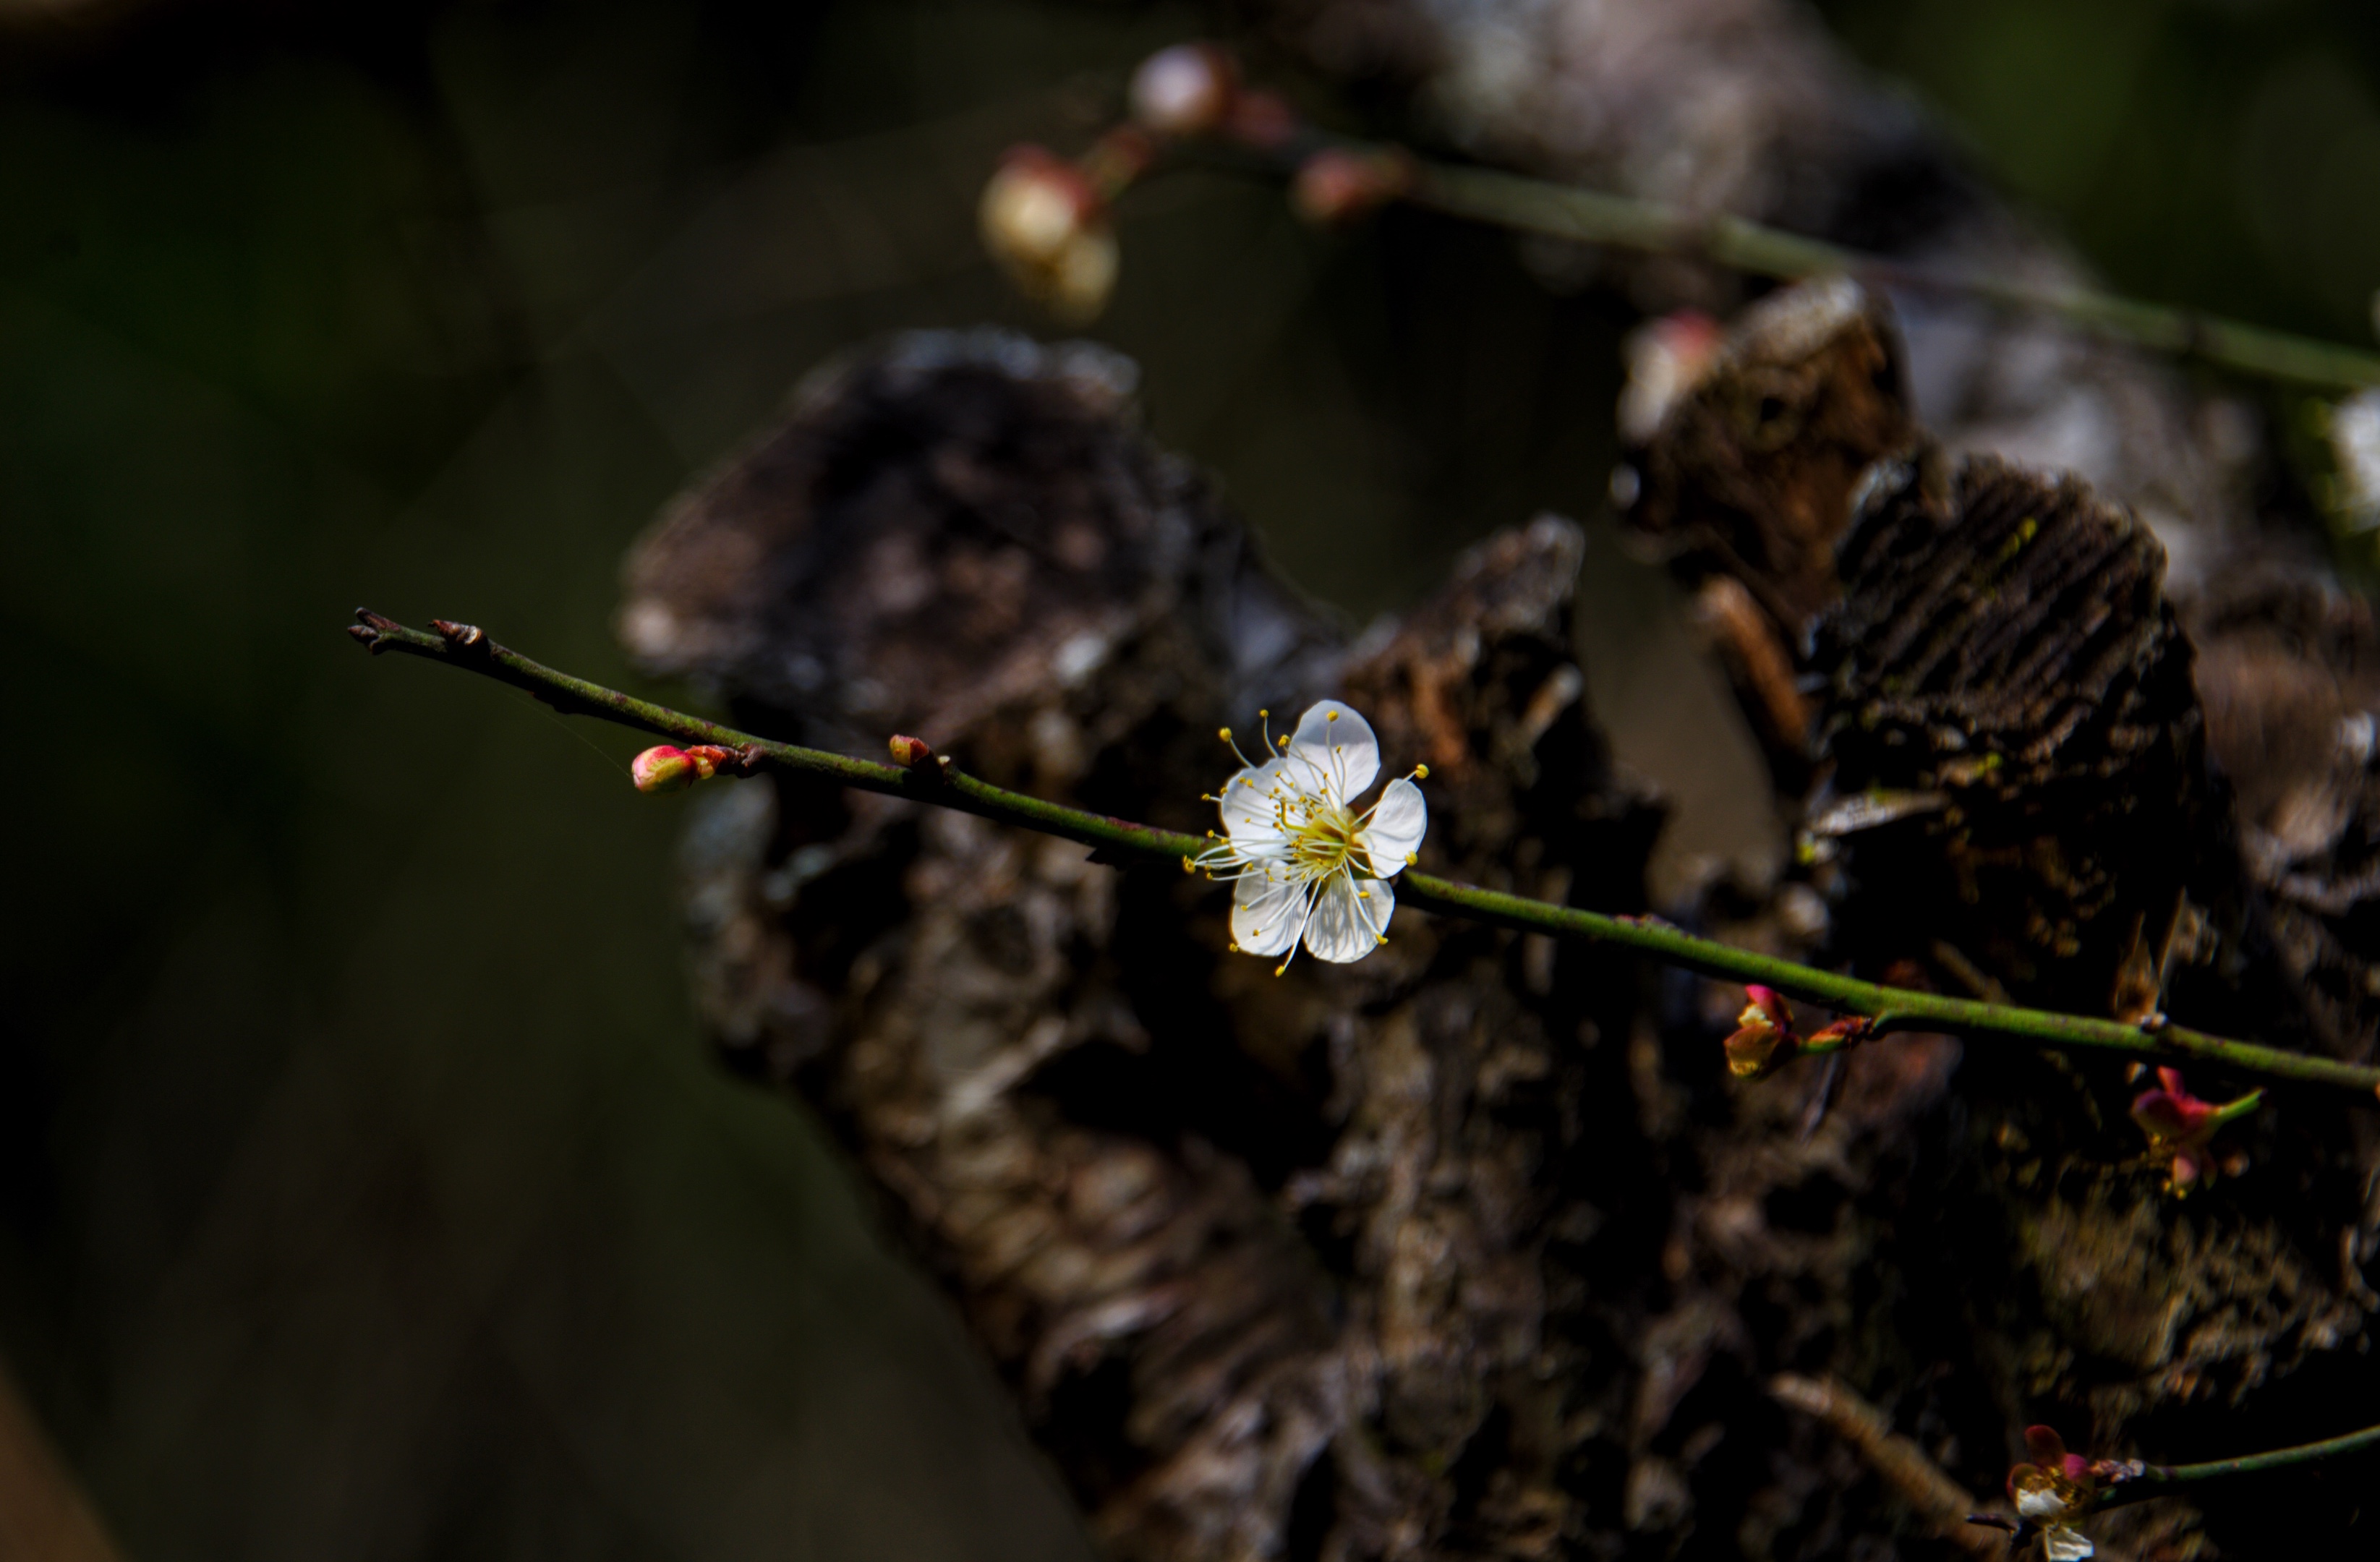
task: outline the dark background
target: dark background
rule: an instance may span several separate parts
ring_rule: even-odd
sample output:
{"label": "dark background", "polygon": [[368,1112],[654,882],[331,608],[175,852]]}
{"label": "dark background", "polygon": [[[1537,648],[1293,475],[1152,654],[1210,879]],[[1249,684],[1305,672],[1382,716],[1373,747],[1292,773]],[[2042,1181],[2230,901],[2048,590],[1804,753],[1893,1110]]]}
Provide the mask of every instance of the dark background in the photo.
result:
{"label": "dark background", "polygon": [[[565,725],[508,691],[358,654],[338,631],[350,606],[472,619],[550,662],[633,685],[608,633],[620,551],[673,490],[747,438],[821,357],[896,328],[1033,321],[978,257],[972,205],[999,149],[1026,136],[1076,146],[1141,54],[1231,20],[1200,6],[1008,3],[45,6],[0,0],[0,649],[9,703],[0,984],[0,1354],[132,1556],[1082,1556],[1071,1517],[935,1295],[874,1245],[847,1181],[797,1107],[732,1082],[708,1060],[681,997],[669,860],[680,806],[635,795],[621,773],[633,739]],[[1290,574],[1357,620],[1410,599],[1467,539],[1548,507],[1591,517],[1605,488],[1622,304],[1546,291],[1501,237],[1402,212],[1354,235],[1312,235],[1263,187],[1184,176],[1126,201],[1121,292],[1094,333],[1140,359],[1153,431],[1214,467]],[[1838,0],[1823,10],[1861,56],[1923,91],[1987,166],[2128,289],[2364,341],[2380,248],[2380,11],[2357,0]],[[1680,799],[1670,877],[1702,853],[1774,850],[1740,801],[1759,794],[1660,578],[1623,561],[1598,529],[1587,588],[1589,666],[1623,754]],[[1354,126],[1360,108],[1292,75],[1309,107]]]}

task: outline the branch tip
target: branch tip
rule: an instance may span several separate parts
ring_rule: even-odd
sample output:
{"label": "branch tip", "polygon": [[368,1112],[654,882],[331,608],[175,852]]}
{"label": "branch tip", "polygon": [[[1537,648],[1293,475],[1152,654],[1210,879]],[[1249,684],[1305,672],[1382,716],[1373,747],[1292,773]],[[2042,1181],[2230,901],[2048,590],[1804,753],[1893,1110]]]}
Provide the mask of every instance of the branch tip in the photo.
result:
{"label": "branch tip", "polygon": [[384,637],[402,629],[399,623],[358,605],[355,611],[356,624],[347,627],[347,634],[376,655],[382,649]]}

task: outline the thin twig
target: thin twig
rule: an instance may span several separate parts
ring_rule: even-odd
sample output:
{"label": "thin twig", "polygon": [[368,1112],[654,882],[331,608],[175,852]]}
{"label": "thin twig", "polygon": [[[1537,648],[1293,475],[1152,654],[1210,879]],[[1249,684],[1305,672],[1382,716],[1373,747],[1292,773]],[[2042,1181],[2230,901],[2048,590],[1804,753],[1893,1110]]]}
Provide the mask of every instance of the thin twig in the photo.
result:
{"label": "thin twig", "polygon": [[[2091,1048],[2159,1060],[2198,1059],[2275,1079],[2343,1087],[2380,1097],[2380,1070],[2165,1024],[2139,1025],[1886,987],[1694,937],[1654,918],[1609,915],[1514,896],[1408,870],[1396,882],[1401,904],[1521,931],[1620,945],[1717,979],[1766,985],[1800,1000],[1874,1021],[1869,1036],[1894,1031],[1942,1032],[1977,1039],[2016,1040],[2064,1049]],[[445,663],[524,689],[565,714],[589,715],[653,734],[727,749],[747,774],[771,769],[832,779],[853,788],[930,803],[1086,844],[1099,860],[1184,863],[1209,842],[1005,791],[961,772],[942,758],[905,769],[769,741],[557,672],[500,646],[476,627],[433,620],[433,635],[360,610],[350,634],[375,652],[395,651]]]}
{"label": "thin twig", "polygon": [[2153,350],[2196,358],[2232,370],[2339,392],[2380,385],[2380,354],[2228,319],[2078,286],[2046,286],[1982,271],[1948,271],[1893,260],[1723,213],[1702,215],[1665,203],[1477,166],[1415,159],[1390,145],[1347,140],[1310,130],[1268,150],[1210,143],[1176,143],[1175,157],[1281,176],[1292,173],[1304,156],[1327,146],[1397,162],[1411,176],[1394,195],[1415,206],[1520,232],[1641,252],[1694,257],[1741,272],[1788,281],[1840,272],[1882,289],[1973,298],[2002,309],[2047,315],[2092,335]]}
{"label": "thin twig", "polygon": [[2169,1495],[2169,1487],[2209,1480],[2300,1466],[2380,1447],[2380,1424],[2323,1440],[2232,1459],[2174,1466],[2144,1465],[2138,1474],[2099,1490],[2094,1508],[2106,1508]]}
{"label": "thin twig", "polygon": [[1943,1536],[1963,1550],[1985,1558],[1998,1558],[2007,1549],[1999,1538],[1970,1527],[1967,1517],[1976,1506],[1973,1495],[1945,1472],[1915,1441],[1894,1432],[1885,1413],[1834,1377],[1780,1374],[1769,1379],[1769,1393],[1779,1402],[1814,1416],[1847,1444]]}

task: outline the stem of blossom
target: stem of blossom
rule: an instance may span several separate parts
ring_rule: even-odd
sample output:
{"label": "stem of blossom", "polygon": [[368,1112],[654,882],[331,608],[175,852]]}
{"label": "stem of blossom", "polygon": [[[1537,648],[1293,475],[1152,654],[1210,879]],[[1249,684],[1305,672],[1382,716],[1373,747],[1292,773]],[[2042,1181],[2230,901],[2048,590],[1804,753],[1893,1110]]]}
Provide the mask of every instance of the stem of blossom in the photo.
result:
{"label": "stem of blossom", "polygon": [[[2240,321],[2080,287],[2037,285],[2006,275],[1912,266],[1721,213],[1702,215],[1668,204],[1486,168],[1407,158],[1408,177],[1393,194],[1415,206],[1516,231],[1643,252],[1698,257],[1741,272],[1789,281],[1842,272],[1876,288],[1974,298],[2001,308],[2047,315],[2088,333],[2152,350],[2195,357],[2233,370],[2335,391],[2380,385],[2380,355]],[[1184,144],[1193,161],[1203,152],[1228,165],[1289,176],[1320,146],[1334,146],[1363,155],[1403,154],[1400,147],[1328,138],[1308,130],[1273,150]]]}
{"label": "stem of blossom", "polygon": [[[1396,880],[1400,905],[1518,930],[1628,947],[1667,963],[1728,981],[1764,984],[1800,1000],[1870,1020],[1869,1038],[1895,1030],[1940,1032],[1978,1039],[2017,1040],[2065,1049],[2092,1048],[2160,1060],[2201,1059],[2265,1077],[2343,1087],[2380,1097],[2380,1069],[2220,1037],[2165,1023],[2151,1027],[1886,987],[1694,937],[1653,918],[1611,915],[1545,902],[1407,871]],[[1088,845],[1097,860],[1178,863],[1209,844],[1203,839],[1048,802],[990,785],[938,760],[905,769],[765,740],[560,672],[500,646],[473,626],[433,621],[434,635],[359,609],[349,633],[376,654],[391,651],[446,663],[524,690],[564,714],[589,715],[661,736],[728,749],[747,774],[768,769],[824,777],[857,789],[931,803]]]}
{"label": "stem of blossom", "polygon": [[2327,1439],[2232,1459],[2174,1466],[2145,1465],[2139,1475],[2099,1490],[2094,1508],[2106,1508],[2165,1495],[2168,1487],[2228,1476],[2289,1468],[2380,1447],[2380,1424]]}

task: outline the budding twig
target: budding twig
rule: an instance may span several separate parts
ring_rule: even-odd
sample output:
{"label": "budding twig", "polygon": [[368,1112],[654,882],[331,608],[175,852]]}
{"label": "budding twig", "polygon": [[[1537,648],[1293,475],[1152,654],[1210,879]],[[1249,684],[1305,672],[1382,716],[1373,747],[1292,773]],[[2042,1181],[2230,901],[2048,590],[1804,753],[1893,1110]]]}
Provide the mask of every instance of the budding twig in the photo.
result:
{"label": "budding twig", "polygon": [[1476,167],[1421,163],[1404,199],[1419,206],[1526,232],[1647,252],[1697,256],[1735,270],[1785,281],[1840,272],[1879,288],[1974,298],[2002,308],[2048,315],[2087,333],[2265,377],[2324,388],[2351,390],[2380,384],[2380,355],[2248,323],[2076,286],[2043,286],[2003,275],[1912,266],[1724,214],[1700,218],[1670,205]]}
{"label": "budding twig", "polygon": [[[2004,308],[2043,314],[2103,338],[2207,361],[2234,370],[2338,391],[2380,385],[2380,354],[2075,285],[2046,285],[1987,272],[1913,266],[1735,217],[1473,165],[1417,159],[1401,146],[1333,136],[1298,119],[1276,95],[1243,84],[1226,54],[1209,45],[1183,45],[1162,51],[1144,64],[1132,91],[1133,122],[1109,133],[1143,139],[1128,177],[1110,181],[1102,195],[1111,201],[1131,181],[1167,165],[1202,161],[1290,180],[1294,206],[1314,220],[1332,223],[1392,200],[1518,231],[1616,248],[1698,258],[1738,271],[1788,281],[1841,272],[1888,289],[1969,297]],[[1085,166],[1113,162],[1095,147]]]}
{"label": "budding twig", "polygon": [[[1401,904],[1524,932],[1619,945],[1706,976],[1768,987],[1790,997],[1872,1022],[1864,1034],[1876,1038],[1894,1031],[1925,1031],[2073,1049],[2098,1049],[2155,1060],[2200,1059],[2264,1077],[2345,1088],[2380,1097],[2380,1069],[2214,1035],[2168,1023],[2155,1028],[1887,987],[1691,936],[1657,919],[1612,916],[1474,887],[1408,870],[1398,879]],[[729,751],[745,772],[772,769],[827,778],[856,789],[923,801],[1085,844],[1103,862],[1141,860],[1173,867],[1208,844],[1201,838],[1066,806],[999,788],[965,774],[911,738],[917,762],[900,768],[762,739],[544,667],[498,644],[474,627],[444,624],[432,635],[359,609],[349,633],[376,654],[392,651],[439,661],[523,689],[564,714],[589,715],[657,735]]]}
{"label": "budding twig", "polygon": [[2093,1506],[2097,1510],[2169,1495],[2170,1487],[2241,1474],[2253,1473],[2319,1462],[2328,1459],[2380,1447],[2380,1424],[2330,1438],[2231,1459],[2173,1466],[2144,1464],[2118,1482],[2101,1488]]}

